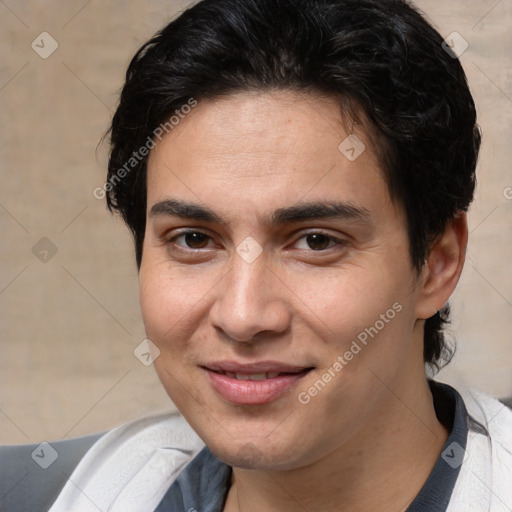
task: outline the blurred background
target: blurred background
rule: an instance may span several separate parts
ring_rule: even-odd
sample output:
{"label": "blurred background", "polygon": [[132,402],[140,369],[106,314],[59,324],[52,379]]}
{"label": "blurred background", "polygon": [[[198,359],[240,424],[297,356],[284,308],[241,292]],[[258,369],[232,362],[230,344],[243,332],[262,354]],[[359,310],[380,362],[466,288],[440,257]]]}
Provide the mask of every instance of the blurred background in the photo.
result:
{"label": "blurred background", "polygon": [[[92,191],[105,182],[107,146],[97,147],[114,111],[128,62],[136,50],[155,32],[189,5],[190,1],[160,0],[1,0],[0,9],[0,283],[0,443],[21,444],[62,439],[108,429],[149,412],[174,408],[152,370],[133,354],[145,336],[139,310],[137,276],[131,240],[121,221],[107,214],[104,202],[95,198]],[[459,346],[451,364],[436,377],[441,381],[478,388],[497,397],[512,396],[512,200],[512,2],[505,0],[416,0],[416,4],[459,51],[465,50],[461,56],[476,101],[484,139],[478,171],[479,182],[476,199],[470,214],[470,243],[465,271],[453,299],[454,321],[450,329]]]}

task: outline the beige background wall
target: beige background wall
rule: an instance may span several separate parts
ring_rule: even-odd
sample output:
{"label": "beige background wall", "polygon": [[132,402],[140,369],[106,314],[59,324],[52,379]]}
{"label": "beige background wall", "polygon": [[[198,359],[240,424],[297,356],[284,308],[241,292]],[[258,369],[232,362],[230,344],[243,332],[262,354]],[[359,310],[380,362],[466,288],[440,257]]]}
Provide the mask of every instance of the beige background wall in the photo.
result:
{"label": "beige background wall", "polygon": [[[106,213],[104,203],[94,198],[92,191],[103,183],[106,158],[105,147],[95,154],[96,146],[108,124],[129,59],[136,49],[172,16],[189,2],[154,0],[122,1],[6,0],[0,3],[0,233],[0,443],[27,443],[71,437],[108,428],[140,415],[172,406],[150,367],[146,367],[133,356],[133,349],[145,338],[138,307],[137,279],[130,237],[120,222]],[[512,395],[512,232],[512,186],[512,71],[512,3],[504,0],[418,0],[417,4],[427,13],[445,36],[457,30],[470,45],[462,57],[478,106],[484,141],[479,171],[479,190],[470,218],[471,237],[467,266],[454,300],[456,320],[452,329],[458,340],[458,352],[450,367],[439,375],[440,380],[465,383],[499,396]],[[58,49],[45,60],[30,47],[35,38],[41,52],[50,50],[50,39],[36,38],[45,30],[58,42]]]}

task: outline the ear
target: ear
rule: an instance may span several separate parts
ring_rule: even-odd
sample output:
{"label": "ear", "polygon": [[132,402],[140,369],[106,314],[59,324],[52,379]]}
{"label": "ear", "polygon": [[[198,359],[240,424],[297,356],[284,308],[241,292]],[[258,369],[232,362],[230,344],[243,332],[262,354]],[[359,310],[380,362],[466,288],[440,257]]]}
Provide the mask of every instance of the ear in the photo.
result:
{"label": "ear", "polygon": [[453,292],[459,280],[464,265],[468,236],[467,217],[465,212],[459,212],[450,222],[443,233],[437,237],[432,246],[428,257],[423,269],[419,284],[418,299],[416,306],[416,318],[421,319],[426,319],[431,317],[444,306]]}

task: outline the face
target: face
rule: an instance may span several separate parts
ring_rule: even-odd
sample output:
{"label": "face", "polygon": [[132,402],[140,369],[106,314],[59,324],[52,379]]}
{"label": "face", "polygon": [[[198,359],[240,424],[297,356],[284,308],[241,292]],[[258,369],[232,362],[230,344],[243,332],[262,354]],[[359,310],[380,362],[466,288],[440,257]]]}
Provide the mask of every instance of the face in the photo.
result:
{"label": "face", "polygon": [[351,127],[351,140],[346,129],[337,99],[282,91],[270,93],[243,93],[201,102],[153,148],[148,161],[148,214],[140,276],[140,298],[147,336],[161,351],[153,364],[166,391],[193,428],[217,456],[232,465],[249,468],[291,469],[307,465],[350,443],[357,435],[379,432],[375,419],[396,409],[388,387],[407,389],[422,369],[421,344],[415,338],[417,296],[403,213],[391,200],[371,142],[360,125]]}

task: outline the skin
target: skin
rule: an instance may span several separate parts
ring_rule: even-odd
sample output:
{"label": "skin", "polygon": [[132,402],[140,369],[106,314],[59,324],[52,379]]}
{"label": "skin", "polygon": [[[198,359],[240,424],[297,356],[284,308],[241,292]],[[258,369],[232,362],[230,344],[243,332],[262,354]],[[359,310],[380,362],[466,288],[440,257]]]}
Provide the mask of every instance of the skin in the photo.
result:
{"label": "skin", "polygon": [[[218,458],[234,467],[224,511],[258,511],[405,510],[424,484],[449,435],[436,416],[422,361],[424,321],[444,305],[455,287],[463,265],[467,235],[466,217],[459,214],[436,242],[420,274],[411,267],[404,212],[391,201],[374,148],[363,127],[342,116],[336,98],[288,91],[236,93],[220,99],[202,101],[151,152],[148,164],[148,212],[140,276],[140,299],[147,335],[161,351],[154,364],[162,384],[185,418]],[[219,360],[233,360],[244,363],[269,359],[314,369],[278,399],[263,405],[234,405],[216,394],[202,365]],[[310,219],[273,226],[268,219],[278,209],[313,202],[343,201],[367,213],[358,219]],[[365,328],[372,326],[397,302],[403,307],[306,405],[297,396],[314,385]],[[207,207],[225,220],[225,224],[152,212],[153,205],[171,198]],[[357,135],[367,148],[355,161],[349,161],[337,148],[350,132]],[[235,250],[250,235],[264,250],[252,263],[247,263]],[[185,228],[209,235],[203,238],[179,236]],[[318,231],[328,237],[311,238]]]}

